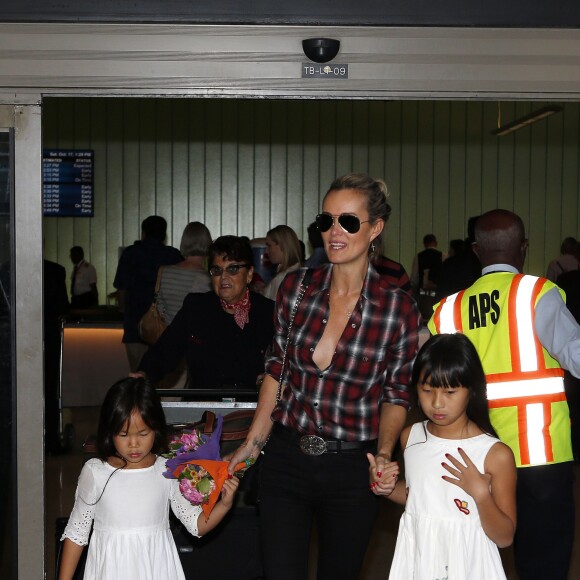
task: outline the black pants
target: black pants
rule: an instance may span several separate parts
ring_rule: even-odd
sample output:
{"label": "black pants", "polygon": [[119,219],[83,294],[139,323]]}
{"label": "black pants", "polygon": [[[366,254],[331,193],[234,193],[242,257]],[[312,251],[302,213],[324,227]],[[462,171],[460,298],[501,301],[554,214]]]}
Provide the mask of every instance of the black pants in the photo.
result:
{"label": "black pants", "polygon": [[572,462],[518,469],[517,494],[517,525],[514,546],[516,569],[521,580],[535,580],[546,578],[553,580],[566,580],[571,558],[575,524],[573,486],[574,476]]}
{"label": "black pants", "polygon": [[575,377],[566,370],[564,381],[565,391],[570,413],[572,446],[574,458],[576,462],[580,462],[580,379]]}
{"label": "black pants", "polygon": [[354,580],[358,578],[372,529],[378,513],[378,498],[370,492],[369,483],[367,451],[375,453],[373,449],[309,456],[302,453],[297,443],[283,439],[274,431],[266,447],[262,466],[260,496],[260,512],[265,575],[267,580],[303,580],[308,577],[308,558],[312,523],[315,518],[318,535],[317,580]]}
{"label": "black pants", "polygon": [[98,305],[95,299],[95,295],[93,292],[89,292],[83,294],[71,296],[71,309],[87,309],[96,307]]}

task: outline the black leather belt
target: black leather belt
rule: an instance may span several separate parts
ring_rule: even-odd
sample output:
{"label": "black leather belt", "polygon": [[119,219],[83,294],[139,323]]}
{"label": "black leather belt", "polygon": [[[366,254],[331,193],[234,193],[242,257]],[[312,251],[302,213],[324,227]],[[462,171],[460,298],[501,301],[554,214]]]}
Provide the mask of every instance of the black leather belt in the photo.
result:
{"label": "black leather belt", "polygon": [[325,453],[338,453],[370,449],[376,448],[376,440],[356,441],[344,441],[336,439],[325,439],[316,435],[305,435],[288,427],[282,425],[276,422],[273,427],[273,433],[281,439],[292,443],[296,443],[304,454],[314,456],[321,455]]}

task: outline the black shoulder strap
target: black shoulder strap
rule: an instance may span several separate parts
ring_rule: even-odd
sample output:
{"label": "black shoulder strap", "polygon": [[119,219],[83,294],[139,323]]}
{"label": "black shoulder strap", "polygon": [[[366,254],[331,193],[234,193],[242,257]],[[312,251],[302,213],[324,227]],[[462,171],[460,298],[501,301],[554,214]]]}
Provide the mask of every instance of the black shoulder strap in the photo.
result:
{"label": "black shoulder strap", "polygon": [[287,333],[286,342],[283,355],[281,372],[276,397],[276,405],[280,402],[287,356],[288,345],[296,313],[306,291],[310,283],[314,269],[312,268],[308,268],[303,277],[300,284],[300,289],[290,316]]}
{"label": "black shoulder strap", "polygon": [[314,270],[314,268],[308,268],[303,277],[301,282],[301,286],[302,286],[306,289],[309,285],[311,281]]}

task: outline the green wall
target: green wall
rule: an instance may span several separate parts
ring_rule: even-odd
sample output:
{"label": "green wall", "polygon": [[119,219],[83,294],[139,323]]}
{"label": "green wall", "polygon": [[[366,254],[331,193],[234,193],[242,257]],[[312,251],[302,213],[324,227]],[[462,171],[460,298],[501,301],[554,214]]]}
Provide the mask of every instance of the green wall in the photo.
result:
{"label": "green wall", "polygon": [[[111,290],[120,248],[139,238],[141,220],[154,213],[164,216],[169,224],[168,242],[178,247],[183,227],[191,220],[204,221],[213,235],[234,234],[261,237],[276,224],[287,223],[306,241],[306,228],[319,210],[321,198],[334,177],[351,171],[366,172],[387,182],[393,212],[386,237],[386,254],[402,262],[408,271],[425,233],[435,232],[444,251],[450,239],[466,236],[466,219],[498,206],[513,210],[523,217],[530,240],[527,272],[543,275],[548,262],[557,255],[562,237],[579,235],[579,163],[580,109],[578,103],[565,103],[563,112],[501,139],[490,134],[498,122],[498,106],[496,102],[188,99],[180,98],[46,98],[43,103],[43,146],[50,148],[89,148],[95,151],[95,216],[91,218],[44,218],[45,256],[66,266],[70,277],[69,247],[83,245],[87,257],[97,268],[101,302]],[[501,122],[507,122],[544,105],[540,103],[501,103]]]}

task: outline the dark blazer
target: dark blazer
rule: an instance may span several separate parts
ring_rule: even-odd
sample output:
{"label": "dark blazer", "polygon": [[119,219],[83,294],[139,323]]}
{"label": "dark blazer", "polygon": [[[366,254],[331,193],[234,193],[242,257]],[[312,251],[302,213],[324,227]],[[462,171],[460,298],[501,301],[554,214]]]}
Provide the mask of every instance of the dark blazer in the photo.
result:
{"label": "dark blazer", "polygon": [[249,313],[249,321],[242,330],[236,323],[233,316],[222,309],[218,296],[211,291],[206,293],[191,293],[185,298],[183,306],[156,344],[145,354],[139,366],[139,370],[145,372],[153,381],[157,381],[176,368],[184,355],[186,360],[189,376],[189,386],[195,388],[216,388],[231,386],[255,387],[257,376],[264,372],[264,353],[272,341],[274,302],[258,294],[250,292],[251,307]]}

